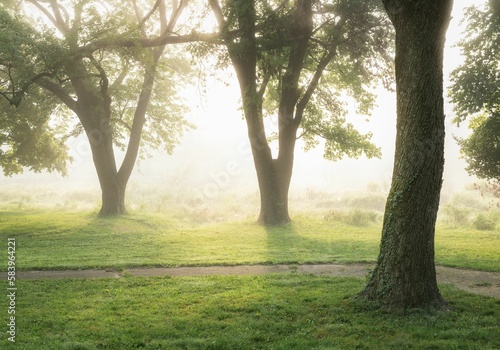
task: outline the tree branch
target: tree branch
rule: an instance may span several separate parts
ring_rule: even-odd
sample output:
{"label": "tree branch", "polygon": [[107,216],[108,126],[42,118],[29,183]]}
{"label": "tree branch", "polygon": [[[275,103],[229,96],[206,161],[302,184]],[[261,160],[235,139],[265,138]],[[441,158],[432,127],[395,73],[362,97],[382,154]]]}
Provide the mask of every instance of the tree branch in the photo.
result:
{"label": "tree branch", "polygon": [[81,23],[82,18],[83,8],[88,2],[90,0],[82,0],[75,5],[74,17],[74,21],[73,26],[71,29],[72,31],[76,32],[80,29]]}
{"label": "tree branch", "polygon": [[268,84],[271,78],[271,74],[267,73],[265,73],[263,81],[257,93],[260,99],[261,100],[262,100]]}
{"label": "tree branch", "polygon": [[[143,20],[146,21],[147,19],[145,16],[143,19],[141,11],[137,4],[137,2],[136,0],[132,0],[137,20],[139,23],[139,29],[140,27],[141,34],[144,38],[148,36],[147,35],[146,31],[143,26]],[[152,11],[151,14],[153,13]]]}
{"label": "tree branch", "polygon": [[69,108],[76,113],[78,112],[78,104],[60,85],[55,83],[44,77],[35,82],[40,86],[53,93]]}
{"label": "tree branch", "polygon": [[[164,0],[160,4],[159,8],[160,28],[160,34],[163,35],[167,32],[167,28],[169,24],[167,18],[166,11],[166,5]],[[174,13],[177,8],[177,2],[176,0],[172,0],[172,14]]]}
{"label": "tree branch", "polygon": [[145,23],[152,15],[158,8],[162,3],[164,6],[164,0],[157,0],[154,5],[152,9],[141,19],[140,20],[139,9],[136,3],[136,0],[134,0],[133,3],[134,3],[134,7],[136,11],[136,15],[138,16],[139,24],[139,28],[143,27]]}
{"label": "tree branch", "polygon": [[[14,81],[12,77],[10,72],[11,70],[11,66],[9,66],[8,73],[10,81],[10,85],[12,86],[12,92],[4,92],[0,91],[0,93],[12,106],[18,107],[22,100],[29,87],[38,80],[44,77],[51,77],[55,74],[44,72],[36,75],[28,81],[23,84],[20,90],[16,91]],[[8,96],[9,94],[13,96],[10,99]]]}
{"label": "tree branch", "polygon": [[322,75],[327,66],[337,54],[336,48],[333,48],[332,50],[324,52],[323,56],[318,65],[313,77],[309,83],[306,91],[298,103],[296,109],[295,118],[297,125],[301,122],[303,115],[304,111],[314,92],[318,85]]}
{"label": "tree branch", "polygon": [[57,27],[57,22],[50,12],[37,1],[35,0],[26,0],[36,6],[40,11],[44,13],[47,18]]}
{"label": "tree branch", "polygon": [[225,21],[222,9],[218,0],[209,0],[209,4],[216,19],[219,26],[220,31],[222,32],[226,25],[226,21]]}
{"label": "tree branch", "polygon": [[113,118],[109,121],[120,123],[119,124],[123,126],[127,129],[130,131],[128,132],[132,132],[132,127],[127,123],[121,119],[117,118]]}
{"label": "tree branch", "polygon": [[[65,25],[61,26],[55,14],[51,14],[50,11],[40,4],[40,2],[36,0],[26,0],[36,6],[49,20],[61,33],[65,34],[67,33],[67,29]],[[51,0],[52,3],[53,0]]]}
{"label": "tree branch", "polygon": [[313,27],[312,16],[312,7],[311,0],[299,0],[296,9],[294,16],[296,21],[296,26],[292,30],[292,36],[298,38],[291,47],[287,67],[282,79],[282,94],[279,109],[280,121],[287,123],[283,118],[293,118],[293,110],[300,96],[300,92],[298,90],[298,86],[300,75],[304,65],[304,61],[306,57],[310,37],[311,37]]}
{"label": "tree branch", "polygon": [[128,75],[130,66],[129,66],[128,62],[127,62],[118,76],[111,84],[109,87],[109,90],[113,90],[115,89],[122,84],[124,80],[127,76]]}
{"label": "tree branch", "polygon": [[69,26],[67,22],[68,21],[65,21],[60,10],[62,8],[65,13],[67,20],[69,16],[65,8],[56,1],[58,0],[50,0],[50,4],[56,20],[62,30],[61,32],[64,34],[67,34],[69,30]]}
{"label": "tree branch", "polygon": [[109,80],[106,73],[104,69],[98,61],[91,55],[88,56],[91,62],[98,71],[100,79],[100,88],[102,98],[103,98],[106,116],[109,119],[111,115],[111,97],[109,94]]}
{"label": "tree branch", "polygon": [[[322,75],[329,63],[334,59],[337,54],[337,48],[339,43],[335,41],[338,38],[331,38],[328,43],[312,38],[311,40],[319,43],[325,50],[318,64],[312,79],[309,83],[306,91],[300,100],[297,105],[295,115],[295,119],[298,126],[303,118],[303,114],[306,107],[318,85]],[[340,18],[338,22],[335,26],[335,30],[340,30],[342,26],[346,23],[347,19],[345,16]]]}

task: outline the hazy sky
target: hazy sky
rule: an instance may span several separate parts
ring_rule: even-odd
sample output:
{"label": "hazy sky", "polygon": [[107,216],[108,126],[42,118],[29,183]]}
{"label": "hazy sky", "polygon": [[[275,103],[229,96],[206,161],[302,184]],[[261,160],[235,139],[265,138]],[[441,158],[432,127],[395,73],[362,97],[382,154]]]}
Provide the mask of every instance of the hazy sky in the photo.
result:
{"label": "hazy sky", "polygon": [[[215,195],[215,188],[223,191],[228,189],[257,190],[257,184],[244,122],[239,107],[239,89],[234,76],[229,76],[226,80],[229,85],[213,79],[207,83],[208,93],[203,96],[198,95],[196,87],[188,90],[189,100],[192,104],[188,119],[197,125],[197,129],[187,134],[172,156],[158,153],[152,158],[142,162],[131,177],[130,184],[158,182],[168,187],[174,182],[190,187],[197,191]],[[357,160],[345,159],[335,163],[324,160],[322,146],[305,154],[299,141],[297,145],[294,172],[292,183],[292,191],[304,188],[325,188],[332,191],[343,190],[363,190],[370,181],[387,185],[390,183],[395,139],[396,109],[396,95],[380,89],[376,107],[369,122],[365,122],[366,116],[349,116],[348,121],[358,126],[362,132],[372,131],[373,135],[372,141],[382,148],[383,159],[367,160],[363,158]],[[57,174],[23,174],[10,178],[0,177],[3,184],[56,182],[70,187],[75,181],[80,184],[87,180],[89,185],[98,189],[98,184],[87,141],[82,137],[70,144],[72,154],[75,160],[69,167],[69,177],[63,178]],[[465,162],[459,159],[459,149],[452,137],[453,134],[465,135],[467,131],[466,122],[459,129],[450,123],[453,116],[452,106],[446,103],[447,130],[445,177],[444,188],[452,188],[459,191],[463,189],[464,184],[470,180],[464,170]],[[448,30],[445,55],[445,88],[448,84],[448,75],[461,61],[459,49],[451,47],[456,43],[463,28],[458,27],[463,16],[464,8],[473,4],[482,4],[488,0],[455,0],[452,21]],[[268,121],[269,130],[275,128],[274,122]]]}

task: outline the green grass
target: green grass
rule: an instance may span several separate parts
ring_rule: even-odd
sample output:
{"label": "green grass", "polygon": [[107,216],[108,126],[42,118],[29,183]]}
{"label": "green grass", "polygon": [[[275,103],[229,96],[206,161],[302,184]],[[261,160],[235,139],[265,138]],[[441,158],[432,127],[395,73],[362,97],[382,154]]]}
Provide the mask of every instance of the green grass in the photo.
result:
{"label": "green grass", "polygon": [[[104,279],[94,280],[62,280],[18,281],[17,307],[17,335],[15,344],[8,343],[5,331],[0,340],[0,349],[35,349],[39,350],[68,349],[228,349],[281,349],[286,350],[325,349],[500,349],[499,321],[500,315],[500,300],[472,295],[447,286],[442,287],[444,297],[451,302],[454,311],[450,313],[427,314],[416,310],[400,314],[388,313],[375,309],[373,305],[350,300],[365,285],[362,280],[350,278],[332,278],[292,273],[264,276],[230,276]],[[1,309],[7,308],[6,298],[1,298]],[[4,315],[1,322],[6,323]]]}
{"label": "green grass", "polygon": [[[0,237],[6,244],[8,236],[16,238],[17,252],[17,268],[21,270],[40,269],[55,269],[122,268],[142,266],[176,266],[257,264],[333,263],[374,262],[378,254],[380,237],[380,224],[372,224],[365,226],[351,226],[340,222],[305,216],[295,216],[292,224],[281,227],[266,229],[251,221],[214,223],[207,225],[194,225],[165,215],[137,213],[120,218],[98,218],[91,213],[56,211],[0,211]],[[436,231],[436,264],[494,271],[500,271],[500,230],[486,231],[441,226]],[[6,264],[1,264],[0,269],[6,271]]]}
{"label": "green grass", "polygon": [[[447,285],[441,286],[443,295],[453,308],[453,312],[430,314],[411,309],[403,313],[387,313],[370,304],[352,299],[367,283],[361,279],[323,277],[292,272],[262,276],[228,276],[98,279],[20,280],[16,282],[16,344],[7,341],[8,297],[0,298],[1,322],[5,325],[0,340],[0,349],[74,350],[97,349],[277,349],[289,350],[364,349],[500,349],[500,300],[469,294]],[[98,219],[91,213],[35,211],[0,211],[0,238],[6,247],[7,238],[16,238],[16,267],[23,270],[44,269],[123,268],[136,266],[215,265],[333,262],[373,262],[377,258],[381,225],[372,224],[357,226],[316,217],[295,216],[292,224],[267,230],[250,220],[198,225],[165,215],[136,213],[119,218]],[[436,239],[437,264],[500,271],[500,230],[484,231],[443,226],[438,228]],[[6,270],[6,254],[0,268]]]}

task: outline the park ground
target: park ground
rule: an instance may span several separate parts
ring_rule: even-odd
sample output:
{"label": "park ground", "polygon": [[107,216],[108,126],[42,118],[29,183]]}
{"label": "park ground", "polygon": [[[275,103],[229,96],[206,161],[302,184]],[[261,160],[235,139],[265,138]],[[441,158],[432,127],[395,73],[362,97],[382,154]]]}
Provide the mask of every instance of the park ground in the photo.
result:
{"label": "park ground", "polygon": [[[394,313],[381,310],[375,305],[355,299],[377,257],[380,234],[380,220],[358,212],[359,219],[346,219],[345,215],[295,215],[293,224],[267,229],[248,219],[198,223],[171,215],[135,212],[120,218],[96,218],[95,213],[63,210],[2,210],[0,214],[0,236],[7,246],[8,237],[16,241],[16,343],[9,342],[5,331],[0,343],[1,349],[327,349],[500,349],[500,301],[498,297],[500,265],[500,229],[480,230],[470,225],[439,224],[436,233],[436,259],[441,292],[454,311],[435,314],[417,310]],[[7,330],[9,301],[5,298],[0,305]],[[0,270],[7,271],[7,254]]]}

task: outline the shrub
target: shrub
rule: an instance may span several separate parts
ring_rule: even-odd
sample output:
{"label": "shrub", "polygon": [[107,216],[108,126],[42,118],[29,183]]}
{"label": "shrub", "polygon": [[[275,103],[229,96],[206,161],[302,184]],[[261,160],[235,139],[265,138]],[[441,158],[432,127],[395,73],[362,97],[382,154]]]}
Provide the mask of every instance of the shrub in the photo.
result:
{"label": "shrub", "polygon": [[459,225],[467,225],[469,222],[469,218],[470,210],[466,208],[462,207],[459,207],[451,204],[447,204],[443,209],[444,214],[446,218],[446,221]]}
{"label": "shrub", "polygon": [[494,230],[496,225],[495,226],[495,222],[491,219],[490,219],[483,214],[479,214],[473,222],[473,227],[478,230]]}
{"label": "shrub", "polygon": [[379,211],[383,212],[385,210],[386,200],[386,196],[381,194],[377,194],[373,193],[367,195],[355,197],[349,199],[348,204],[350,207],[363,209]]}
{"label": "shrub", "polygon": [[368,211],[357,209],[348,212],[338,211],[330,211],[325,217],[326,220],[332,221],[336,221],[341,222],[348,225],[360,227],[363,226],[367,226],[372,223],[376,223],[377,221],[378,213],[373,211]]}

